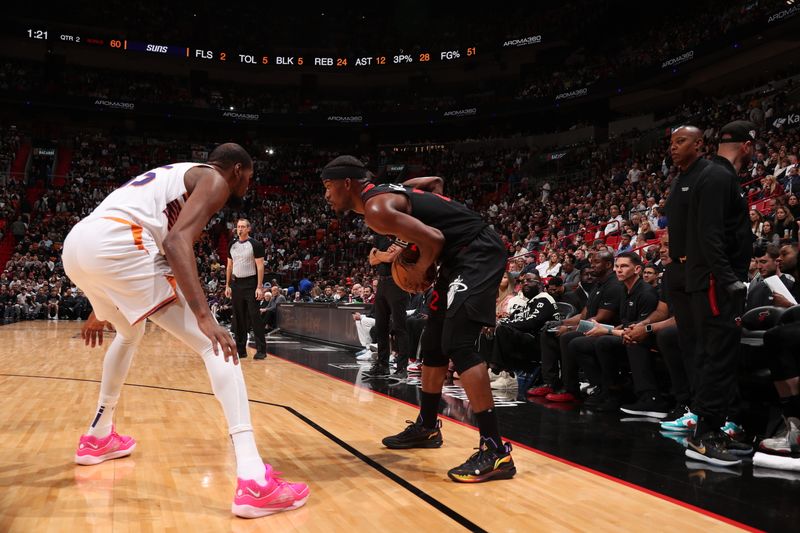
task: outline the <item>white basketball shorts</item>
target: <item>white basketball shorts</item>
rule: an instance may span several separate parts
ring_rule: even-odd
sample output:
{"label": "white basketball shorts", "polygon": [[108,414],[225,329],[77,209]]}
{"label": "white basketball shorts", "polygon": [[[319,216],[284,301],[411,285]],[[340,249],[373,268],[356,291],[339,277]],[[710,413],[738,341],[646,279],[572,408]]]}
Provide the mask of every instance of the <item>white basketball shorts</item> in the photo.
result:
{"label": "white basketball shorts", "polygon": [[66,274],[88,297],[98,320],[109,320],[115,307],[132,326],[177,299],[175,280],[167,260],[160,252],[153,238],[147,230],[129,221],[114,217],[98,217],[83,220],[74,226],[64,241],[62,260]]}

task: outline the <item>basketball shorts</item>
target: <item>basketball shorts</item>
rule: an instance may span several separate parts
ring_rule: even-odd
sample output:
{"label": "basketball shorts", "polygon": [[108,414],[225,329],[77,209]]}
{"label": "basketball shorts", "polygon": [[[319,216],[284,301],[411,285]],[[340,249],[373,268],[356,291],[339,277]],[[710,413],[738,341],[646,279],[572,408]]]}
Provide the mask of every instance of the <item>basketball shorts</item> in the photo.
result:
{"label": "basketball shorts", "polygon": [[132,326],[177,299],[175,280],[170,267],[149,232],[140,226],[124,219],[112,217],[98,217],[83,220],[73,227],[64,242],[62,258],[66,274],[86,295],[92,304],[95,315],[99,320],[107,320],[116,308]]}
{"label": "basketball shorts", "polygon": [[429,305],[431,311],[420,341],[420,350],[424,363],[430,366],[443,366],[454,354],[474,349],[474,345],[483,326],[494,326],[496,319],[496,299],[501,279],[505,271],[508,254],[495,231],[486,226],[469,245],[465,247],[453,258],[440,266]]}

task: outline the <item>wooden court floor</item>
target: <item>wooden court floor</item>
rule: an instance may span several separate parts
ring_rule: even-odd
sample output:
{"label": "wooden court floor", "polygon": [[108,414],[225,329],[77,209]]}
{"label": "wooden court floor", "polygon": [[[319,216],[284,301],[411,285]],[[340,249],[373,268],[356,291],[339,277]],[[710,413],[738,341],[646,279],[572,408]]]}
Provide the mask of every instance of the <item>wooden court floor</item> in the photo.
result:
{"label": "wooden court floor", "polygon": [[263,457],[288,479],[309,482],[311,498],[303,509],[254,520],[237,519],[229,513],[235,482],[234,456],[221,409],[212,394],[202,360],[151,323],[129,374],[117,412],[117,429],[138,439],[133,456],[95,466],[77,466],[71,463],[77,441],[94,414],[104,350],[85,348],[78,336],[80,323],[39,321],[0,326],[0,531],[30,532],[93,531],[234,531],[467,531],[717,531],[737,529],[725,521],[518,446],[513,453],[518,472],[514,480],[464,486],[448,481],[445,470],[463,461],[477,441],[476,430],[445,419],[445,446],[436,450],[391,451],[381,447],[380,438],[398,430],[417,414],[415,408],[272,356],[265,361],[243,360],[256,436]]}

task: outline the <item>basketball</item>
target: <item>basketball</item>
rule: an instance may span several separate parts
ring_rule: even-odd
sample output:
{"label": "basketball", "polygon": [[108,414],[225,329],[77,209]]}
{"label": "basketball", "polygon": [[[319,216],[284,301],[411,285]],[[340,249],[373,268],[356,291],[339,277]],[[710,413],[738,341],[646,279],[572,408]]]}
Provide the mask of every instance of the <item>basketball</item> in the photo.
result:
{"label": "basketball", "polygon": [[[420,292],[414,288],[410,287],[407,281],[408,275],[408,269],[413,267],[419,259],[420,255],[418,247],[414,244],[410,244],[392,262],[391,270],[392,276],[396,284],[402,289],[407,292],[413,293]],[[426,274],[426,286],[430,286],[434,282],[436,275],[436,268],[432,263]]]}

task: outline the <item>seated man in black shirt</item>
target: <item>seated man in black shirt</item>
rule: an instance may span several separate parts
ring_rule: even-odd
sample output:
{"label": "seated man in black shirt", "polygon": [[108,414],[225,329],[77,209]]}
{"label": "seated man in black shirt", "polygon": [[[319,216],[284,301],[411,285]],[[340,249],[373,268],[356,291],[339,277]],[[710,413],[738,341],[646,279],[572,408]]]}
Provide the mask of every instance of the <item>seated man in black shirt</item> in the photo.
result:
{"label": "seated man in black shirt", "polygon": [[619,359],[630,350],[637,352],[637,356],[648,357],[648,347],[641,345],[625,345],[623,339],[626,328],[644,319],[654,311],[658,304],[658,293],[652,286],[644,282],[641,277],[642,261],[636,252],[622,252],[615,258],[615,277],[624,285],[625,298],[620,308],[620,324],[611,329],[593,319],[595,326],[584,334],[584,338],[574,340],[570,345],[592,384],[600,386],[600,393],[592,395],[592,401],[586,404],[600,411],[616,411],[621,404],[617,379],[619,368]]}
{"label": "seated man in black shirt", "polygon": [[642,277],[645,282],[658,290],[660,283],[659,275],[661,270],[657,266],[652,263],[648,263],[643,267]]}
{"label": "seated man in black shirt", "polygon": [[559,276],[555,276],[546,281],[545,285],[547,293],[552,297],[554,301],[559,302],[563,300],[563,296],[565,292],[565,288],[563,279]]}
{"label": "seated man in black shirt", "polygon": [[[580,393],[577,362],[570,348],[572,342],[583,337],[584,333],[575,331],[581,320],[594,319],[600,323],[614,323],[619,313],[622,296],[622,286],[613,274],[612,267],[614,259],[610,252],[603,250],[594,253],[591,258],[592,269],[597,281],[588,296],[586,305],[579,314],[564,320],[554,334],[545,334],[540,337],[543,385],[530,391],[529,395],[535,397],[545,397],[548,401],[561,402],[578,402]],[[561,374],[559,378],[558,366],[561,362]]]}
{"label": "seated man in black shirt", "polygon": [[591,268],[587,267],[580,271],[580,281],[576,287],[572,290],[565,289],[560,301],[571,304],[576,311],[582,310],[586,305],[588,297],[595,283],[595,277],[594,272]]}

